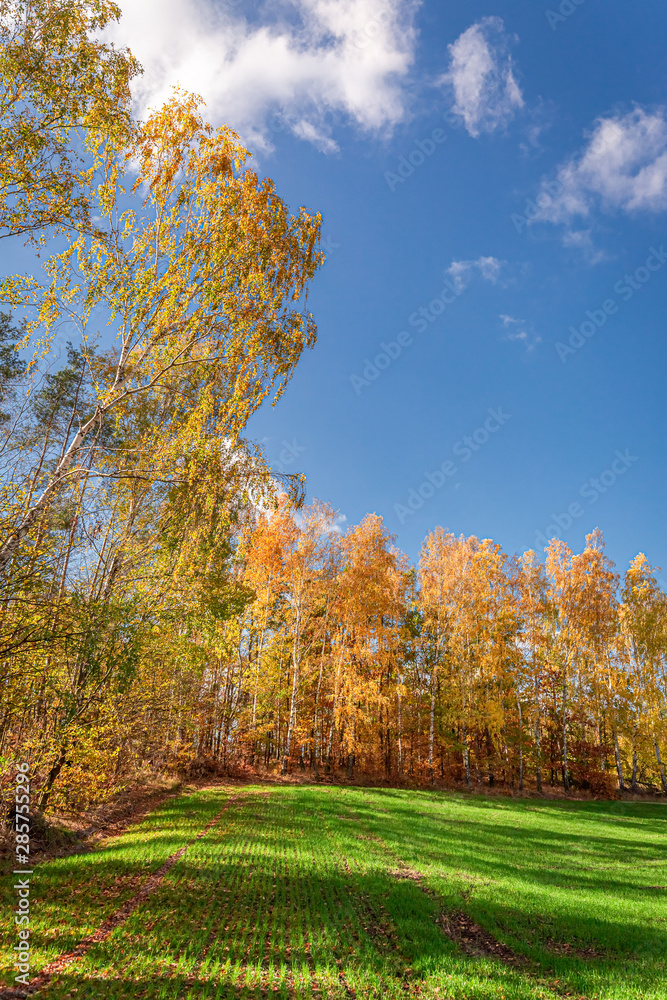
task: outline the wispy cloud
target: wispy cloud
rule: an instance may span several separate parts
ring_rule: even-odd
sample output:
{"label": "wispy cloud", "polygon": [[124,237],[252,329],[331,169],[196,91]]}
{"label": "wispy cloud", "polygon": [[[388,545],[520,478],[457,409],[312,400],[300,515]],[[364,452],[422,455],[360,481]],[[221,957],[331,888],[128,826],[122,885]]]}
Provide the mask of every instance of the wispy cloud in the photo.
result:
{"label": "wispy cloud", "polygon": [[506,328],[511,325],[523,322],[509,315],[501,314],[499,318],[500,318],[503,324]]}
{"label": "wispy cloud", "polygon": [[454,100],[452,111],[461,116],[468,133],[476,138],[483,132],[490,132],[505,125],[524,104],[523,96],[514,75],[509,49],[511,40],[505,30],[503,20],[497,17],[486,17],[468,28],[449,48],[450,62],[448,71],[439,81],[452,88]]}
{"label": "wispy cloud", "polygon": [[453,261],[446,272],[460,291],[468,286],[473,277],[477,272],[485,280],[495,285],[499,283],[506,262],[491,256],[484,257],[482,256],[475,260],[467,260]]}
{"label": "wispy cloud", "polygon": [[[667,122],[664,109],[650,112],[638,107],[628,114],[598,119],[583,149],[560,166],[554,179],[544,178],[537,200],[541,210],[530,222],[548,222],[570,226],[577,220],[587,220],[595,210],[657,213],[667,210]],[[567,239],[568,245],[590,246],[590,230],[568,232]]]}
{"label": "wispy cloud", "polygon": [[518,342],[524,346],[527,351],[532,351],[543,339],[530,327],[525,322],[510,315],[501,314],[499,318],[502,322],[505,333],[503,339],[510,341]]}
{"label": "wispy cloud", "polygon": [[206,102],[209,119],[230,124],[240,132],[245,141],[261,149],[271,148],[271,116],[280,113],[281,126],[328,153],[338,148],[332,134],[332,120],[336,116],[368,132],[387,132],[406,116],[404,82],[413,62],[416,37],[414,15],[420,0],[290,0],[260,8],[260,16],[251,22],[236,4],[215,3],[211,0],[121,0],[122,21],[108,33],[115,42],[129,45],[146,71],[134,87],[139,113],[164,102],[176,84],[201,95]]}

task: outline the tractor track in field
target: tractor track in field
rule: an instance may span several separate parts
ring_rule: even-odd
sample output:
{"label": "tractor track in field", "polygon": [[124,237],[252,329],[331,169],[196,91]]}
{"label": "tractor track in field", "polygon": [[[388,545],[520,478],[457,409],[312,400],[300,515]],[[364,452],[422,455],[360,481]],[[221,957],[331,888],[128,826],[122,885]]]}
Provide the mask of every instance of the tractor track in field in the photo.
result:
{"label": "tractor track in field", "polygon": [[[282,971],[282,982],[288,998],[297,997],[304,976],[293,963],[294,955],[301,954],[308,969],[314,1000],[329,994],[323,991],[309,942],[305,933],[291,923],[281,921],[279,914],[284,907],[295,913],[304,909],[291,881],[289,859],[283,855],[278,856],[270,873],[262,869],[263,848],[248,854],[246,842],[242,842],[238,848],[248,863],[237,869],[237,877],[223,887],[228,875],[220,876],[211,891],[211,902],[219,905],[219,913],[209,927],[207,938],[197,963],[184,982],[184,996],[193,994],[201,987],[226,983],[230,996],[245,996],[248,992],[265,1000],[273,997],[281,990],[274,976],[284,960],[287,967]],[[206,969],[206,958],[213,947],[223,939],[227,944],[223,947],[228,961],[212,981]],[[230,941],[234,941],[235,958],[229,961]],[[277,843],[277,837],[267,834],[268,841]]]}
{"label": "tractor track in field", "polygon": [[[529,959],[516,953],[476,923],[463,911],[442,910],[436,918],[437,926],[468,956],[497,959],[537,983],[537,977]],[[361,839],[375,842],[398,866],[387,872],[390,876],[415,882],[420,890],[436,902],[441,903],[439,895],[423,884],[425,875],[407,865],[382,837],[372,832],[363,819],[349,810],[348,815],[337,817],[347,819],[361,826],[365,832]],[[570,997],[574,1000],[590,1000],[585,995],[575,995],[565,984],[542,981],[538,985],[549,990],[554,997]],[[414,993],[419,983],[409,981],[409,977],[404,977],[405,992]]]}
{"label": "tractor track in field", "polygon": [[[260,909],[261,880],[255,885],[254,875],[261,874],[261,849],[259,856],[248,849],[247,835],[243,832],[237,845],[242,862],[236,864],[233,875],[226,869],[221,872],[210,893],[209,905],[217,911],[217,915],[211,922],[206,940],[195,965],[184,982],[185,996],[199,987],[215,985],[224,979],[231,996],[241,996],[250,987],[246,980],[248,973],[261,978],[252,987],[263,998],[270,995],[263,965],[249,960],[256,937],[256,923],[254,918]],[[221,950],[222,966],[215,980],[211,979],[206,964],[210,951],[223,941],[227,942]],[[270,793],[263,791],[247,799],[249,804]],[[275,890],[269,901],[268,912],[272,914]],[[246,824],[258,818],[246,812]]]}
{"label": "tractor track in field", "polygon": [[106,940],[116,928],[124,924],[134,911],[159,888],[168,872],[185,854],[190,847],[209,832],[218,823],[229,807],[241,798],[241,792],[230,796],[222,809],[200,832],[166,860],[156,872],[149,876],[141,889],[117,910],[103,921],[98,930],[82,939],[71,951],[65,952],[49,963],[23,987],[7,987],[0,990],[0,1000],[23,1000],[41,991],[57,976],[74,963],[82,959],[93,946]]}
{"label": "tractor track in field", "polygon": [[[230,903],[225,899],[219,909],[217,917],[213,920],[205,943],[195,967],[184,981],[184,989],[190,990],[197,986],[204,985],[208,982],[207,977],[200,975],[211,948],[217,938],[221,925],[230,919]],[[229,874],[223,870],[219,875],[212,889],[212,898],[214,898]],[[222,892],[232,891],[237,887],[235,882],[231,890],[222,889]],[[238,889],[232,900],[232,904],[236,901]]]}
{"label": "tractor track in field", "polygon": [[438,917],[436,922],[448,937],[453,941],[467,954],[471,956],[496,958],[507,964],[523,971],[528,967],[526,960],[515,953],[507,946],[477,924],[466,914],[462,911],[443,911]]}
{"label": "tractor track in field", "polygon": [[[373,906],[370,902],[368,896],[358,891],[352,891],[351,900],[359,920],[359,927],[371,940],[375,948],[383,955],[397,964],[397,978],[402,982],[404,991],[409,995],[415,992],[415,984],[411,981],[412,971],[403,952],[391,916],[384,906],[377,900]],[[334,952],[336,963],[339,969],[338,978],[350,1000],[356,1000],[356,993],[348,981],[343,970],[341,958]],[[354,878],[354,872],[347,857],[341,854],[337,862],[333,862],[334,868],[339,869],[349,879]],[[361,818],[355,814],[350,815],[338,815],[337,819],[350,819],[363,825]],[[338,891],[334,889],[334,898],[340,908],[344,905]],[[325,815],[320,813],[321,821],[330,833],[330,828]],[[364,839],[376,840],[381,846],[386,847],[380,839],[373,836]],[[353,928],[349,927],[352,937],[358,941],[358,936]]]}

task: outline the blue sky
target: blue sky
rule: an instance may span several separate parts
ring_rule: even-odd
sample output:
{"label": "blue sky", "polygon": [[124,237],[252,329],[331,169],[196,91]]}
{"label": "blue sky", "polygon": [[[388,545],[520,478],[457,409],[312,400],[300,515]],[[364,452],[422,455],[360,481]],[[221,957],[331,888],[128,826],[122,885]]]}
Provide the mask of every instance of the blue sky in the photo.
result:
{"label": "blue sky", "polygon": [[131,45],[147,70],[135,96],[139,105],[157,103],[175,82],[204,94],[210,119],[236,126],[289,205],[321,211],[327,262],[313,284],[310,303],[320,329],[317,347],[304,357],[284,399],[256,415],[249,428],[275,466],[307,474],[309,496],[327,500],[354,524],[369,510],[381,514],[403,550],[416,559],[424,535],[436,526],[496,540],[509,552],[541,547],[541,538],[558,532],[576,550],[593,527],[601,527],[620,570],[640,550],[667,568],[665,517],[664,337],[667,278],[667,96],[664,53],[667,7],[651,1],[587,0],[441,3],[434,0],[295,0],[267,3],[131,0],[115,37]]}

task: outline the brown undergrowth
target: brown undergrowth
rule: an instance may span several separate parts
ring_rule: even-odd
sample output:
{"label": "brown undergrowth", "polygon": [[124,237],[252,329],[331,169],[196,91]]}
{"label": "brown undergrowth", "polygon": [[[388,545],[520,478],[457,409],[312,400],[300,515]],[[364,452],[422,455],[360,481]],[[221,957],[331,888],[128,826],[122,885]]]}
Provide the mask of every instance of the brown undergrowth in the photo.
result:
{"label": "brown undergrowth", "polygon": [[[46,818],[31,817],[30,849],[32,858],[40,862],[99,848],[102,841],[121,834],[144,819],[148,815],[170,799],[218,785],[229,786],[246,783],[227,779],[212,781],[209,777],[184,782],[177,779],[160,781],[135,786],[101,807],[84,812],[67,814],[55,812]],[[0,872],[5,873],[13,863],[14,844],[13,827],[5,826],[0,843]]]}
{"label": "brown undergrowth", "polygon": [[[609,796],[599,796],[586,789],[571,789],[569,793],[557,786],[544,786],[541,793],[529,785],[520,791],[508,785],[468,785],[464,783],[421,780],[394,775],[390,778],[379,774],[358,773],[352,780],[342,771],[335,769],[332,773],[315,775],[309,767],[305,770],[295,769],[282,776],[277,769],[237,762],[224,768],[206,761],[204,766],[197,768],[196,763],[184,774],[158,777],[151,781],[133,785],[103,805],[83,811],[66,813],[55,811],[46,817],[34,816],[31,834],[31,852],[41,860],[64,856],[88,849],[107,837],[121,833],[171,797],[219,784],[316,785],[325,784],[348,787],[389,788],[453,792],[495,798],[509,797],[526,799],[587,801],[600,799],[621,798],[625,801],[665,801],[665,795],[657,791],[646,790],[636,793],[615,791]],[[5,860],[10,860],[14,850],[13,827],[6,823],[0,827],[0,871]]]}

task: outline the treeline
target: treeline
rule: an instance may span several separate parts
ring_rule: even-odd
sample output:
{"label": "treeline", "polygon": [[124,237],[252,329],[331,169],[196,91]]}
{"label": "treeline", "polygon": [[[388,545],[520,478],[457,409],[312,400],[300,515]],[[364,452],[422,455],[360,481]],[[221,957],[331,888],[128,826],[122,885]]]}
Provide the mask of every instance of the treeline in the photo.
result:
{"label": "treeline", "polygon": [[[1,749],[6,761],[29,760],[38,779],[43,808],[54,794],[59,804],[80,808],[149,773],[217,764],[227,769],[242,764],[285,772],[309,769],[312,774],[440,784],[495,785],[519,789],[560,785],[609,795],[619,788],[667,790],[661,755],[667,736],[667,599],[644,555],[637,556],[621,581],[605,554],[600,532],[589,534],[585,551],[575,554],[560,540],[552,540],[541,563],[532,551],[510,558],[493,541],[453,536],[439,528],[425,539],[418,568],[411,567],[376,514],[342,532],[333,509],[320,503],[297,509],[284,493],[271,511],[249,506],[237,515],[235,530],[200,511],[189,512],[177,530],[167,518],[154,525],[155,511],[142,494],[131,533],[126,515],[115,526],[121,537],[104,554],[115,513],[96,489],[90,514],[78,505],[74,520],[49,526],[41,541],[56,557],[38,595],[19,580],[7,610],[22,624],[23,647],[10,652],[6,641]],[[27,634],[26,603],[35,627]]]}
{"label": "treeline", "polygon": [[246,759],[330,773],[342,767],[350,778],[360,772],[397,779],[499,784],[518,788],[560,784],[602,792],[646,785],[667,790],[660,752],[667,735],[665,656],[667,649],[667,601],[645,556],[638,555],[621,581],[606,556],[599,530],[588,536],[585,551],[575,555],[561,540],[552,540],[541,563],[532,551],[510,558],[492,540],[458,537],[438,529],[426,538],[416,571],[395,547],[379,516],[369,514],[361,524],[339,534],[333,510],[318,503],[294,515],[284,503],[275,514],[261,516],[239,544],[238,579],[256,596],[225,629],[228,649],[219,648],[204,675],[197,721],[191,728],[194,748],[215,756],[242,754]]}
{"label": "treeline", "polygon": [[666,603],[651,566],[639,555],[621,582],[594,531],[580,555],[552,540],[542,564],[533,553],[509,558],[494,542],[436,532],[426,539],[419,565],[413,568],[375,514],[342,532],[334,512],[322,503],[303,508],[301,479],[276,475],[242,432],[261,403],[279,397],[316,330],[307,306],[307,288],[323,259],[319,248],[320,218],[302,209],[292,216],[269,180],[257,178],[235,133],[205,124],[194,98],[180,93],[141,124],[131,118],[129,85],[138,68],[130,55],[99,42],[99,29],[118,13],[111,3],[61,0],[5,4],[0,0],[0,232],[34,241],[36,275],[9,276],[0,285],[0,609],[0,786],[9,790],[18,764],[29,764],[35,808],[83,808],[146,776],[172,769],[246,765],[417,782],[583,787],[610,794],[617,786],[667,788],[660,755],[667,737],[665,693]]}

